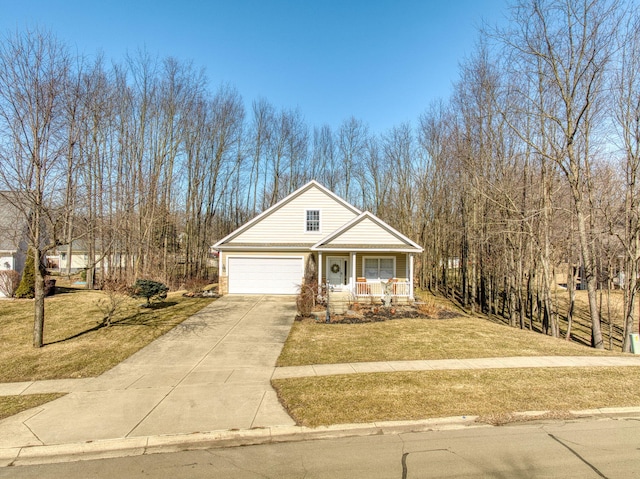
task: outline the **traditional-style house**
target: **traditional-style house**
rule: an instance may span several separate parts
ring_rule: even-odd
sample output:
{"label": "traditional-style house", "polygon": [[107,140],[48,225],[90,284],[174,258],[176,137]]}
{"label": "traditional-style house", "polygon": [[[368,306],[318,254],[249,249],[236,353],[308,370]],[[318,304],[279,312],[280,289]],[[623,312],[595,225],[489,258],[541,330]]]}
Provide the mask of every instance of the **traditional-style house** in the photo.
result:
{"label": "traditional-style house", "polygon": [[213,245],[220,253],[219,285],[221,294],[296,294],[301,286],[309,257],[313,256],[317,277],[333,291],[344,291],[356,297],[382,297],[391,279],[394,297],[400,299],[414,298],[413,256],[423,250],[420,246],[371,213],[361,211],[315,181],[311,181]]}

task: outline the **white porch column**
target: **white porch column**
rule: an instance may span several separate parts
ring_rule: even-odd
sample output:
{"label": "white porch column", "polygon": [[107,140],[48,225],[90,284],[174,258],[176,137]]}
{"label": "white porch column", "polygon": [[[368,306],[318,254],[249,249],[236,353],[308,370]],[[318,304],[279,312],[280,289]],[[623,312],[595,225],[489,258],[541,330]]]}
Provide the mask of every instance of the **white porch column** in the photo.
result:
{"label": "white porch column", "polygon": [[414,258],[413,254],[408,253],[409,261],[409,294],[410,298],[414,298]]}
{"label": "white porch column", "polygon": [[350,256],[350,260],[351,266],[350,268],[351,272],[350,277],[350,281],[351,289],[354,294],[356,293],[356,276],[357,278],[356,271],[356,253],[351,251]]}
{"label": "white porch column", "polygon": [[321,252],[318,252],[318,281],[319,293],[322,289],[322,280],[323,266],[322,268],[323,261],[323,257]]}

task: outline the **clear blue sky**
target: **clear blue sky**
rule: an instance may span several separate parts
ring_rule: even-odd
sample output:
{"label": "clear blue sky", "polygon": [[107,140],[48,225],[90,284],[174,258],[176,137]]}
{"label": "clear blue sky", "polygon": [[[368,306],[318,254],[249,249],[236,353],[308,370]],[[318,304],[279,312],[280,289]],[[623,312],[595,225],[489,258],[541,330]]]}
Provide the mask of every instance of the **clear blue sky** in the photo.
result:
{"label": "clear blue sky", "polygon": [[205,67],[212,92],[223,82],[236,87],[248,106],[257,98],[265,98],[279,108],[299,108],[311,127],[327,124],[334,128],[351,115],[370,124],[372,132],[382,133],[404,121],[415,122],[432,101],[450,96],[452,84],[459,76],[458,66],[473,50],[478,38],[477,29],[483,23],[502,23],[507,15],[507,0],[234,0],[0,0],[0,29],[4,32],[36,26],[48,28],[60,39],[87,55],[102,51],[107,60],[122,61],[126,54],[142,48],[159,57],[173,56],[182,60],[191,60],[196,67]]}

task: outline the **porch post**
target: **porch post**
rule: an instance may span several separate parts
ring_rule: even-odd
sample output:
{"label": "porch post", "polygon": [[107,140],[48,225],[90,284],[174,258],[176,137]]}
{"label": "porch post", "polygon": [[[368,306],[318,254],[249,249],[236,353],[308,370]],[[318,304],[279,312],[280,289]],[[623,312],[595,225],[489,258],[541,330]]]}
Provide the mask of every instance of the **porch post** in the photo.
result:
{"label": "porch post", "polygon": [[414,258],[413,254],[408,253],[409,261],[409,296],[410,298],[414,298]]}
{"label": "porch post", "polygon": [[356,276],[357,278],[356,271],[356,255],[355,251],[350,253],[351,265],[350,269],[351,271],[350,279],[351,289],[354,294],[356,293]]}
{"label": "porch post", "polygon": [[322,252],[318,251],[318,287],[319,295],[322,290],[322,276],[323,270],[322,266],[323,262],[323,257]]}

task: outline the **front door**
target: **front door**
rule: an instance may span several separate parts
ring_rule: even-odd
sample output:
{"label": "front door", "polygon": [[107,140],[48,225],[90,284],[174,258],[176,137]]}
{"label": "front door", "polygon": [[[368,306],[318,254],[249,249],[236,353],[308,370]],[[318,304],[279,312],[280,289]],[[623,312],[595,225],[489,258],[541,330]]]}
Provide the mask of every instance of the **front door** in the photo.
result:
{"label": "front door", "polygon": [[326,275],[329,285],[335,288],[342,288],[342,286],[346,284],[348,257],[328,257],[327,260],[327,275]]}

